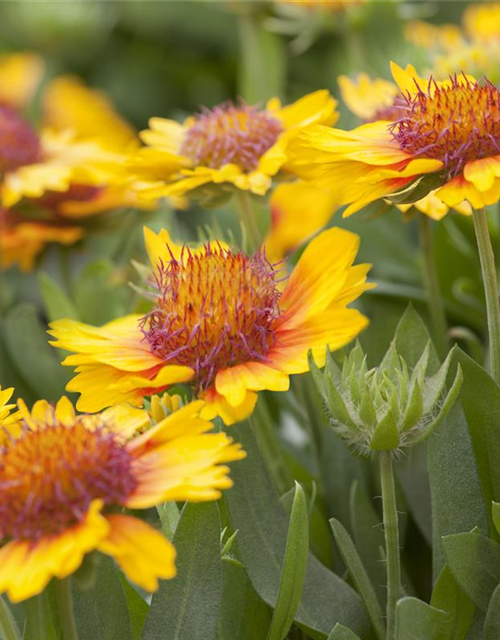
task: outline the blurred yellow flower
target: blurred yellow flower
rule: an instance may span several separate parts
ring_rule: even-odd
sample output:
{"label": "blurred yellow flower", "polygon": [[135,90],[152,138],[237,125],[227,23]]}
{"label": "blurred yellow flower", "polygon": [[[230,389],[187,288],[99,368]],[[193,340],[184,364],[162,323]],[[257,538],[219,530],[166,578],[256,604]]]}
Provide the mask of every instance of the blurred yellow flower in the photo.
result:
{"label": "blurred yellow flower", "polygon": [[141,137],[147,146],[136,153],[129,162],[130,170],[143,183],[142,196],[155,199],[164,196],[192,195],[195,189],[210,184],[231,186],[263,196],[271,186],[273,177],[280,171],[287,159],[287,147],[290,140],[301,130],[313,124],[332,125],[337,119],[336,102],[327,91],[321,90],[306,96],[291,105],[283,107],[277,98],[269,101],[264,110],[242,103],[238,105],[226,103],[187,119],[183,124],[162,118],[152,118],[149,123],[150,129],[141,133]]}
{"label": "blurred yellow flower", "polygon": [[[35,258],[48,243],[72,244],[84,235],[84,228],[75,225],[75,220],[117,209],[134,207],[152,208],[155,204],[141,202],[120,167],[128,153],[139,145],[134,129],[121,117],[103,94],[87,87],[74,76],[57,77],[48,83],[42,95],[42,127],[37,131],[18,109],[27,106],[43,75],[43,63],[35,54],[14,54],[0,57],[0,79],[8,80],[12,75],[12,85],[2,84],[0,91],[0,199],[4,209],[11,209],[8,214],[3,212],[0,229],[0,263],[3,267],[18,264],[24,271],[33,268]],[[30,214],[13,209],[27,201],[42,214]]]}
{"label": "blurred yellow flower", "polygon": [[37,54],[29,52],[21,52],[17,53],[7,54],[0,55],[0,104],[7,105],[19,110],[24,108],[29,105],[41,83],[45,70],[45,65],[42,58]]}
{"label": "blurred yellow flower", "polygon": [[465,39],[459,26],[451,24],[439,25],[432,24],[419,20],[412,20],[406,24],[404,32],[406,39],[419,47],[429,50],[437,49],[451,52],[459,48],[465,44]]}
{"label": "blurred yellow flower", "polygon": [[366,73],[359,73],[355,80],[345,75],[338,76],[338,82],[342,99],[351,112],[358,116],[361,120],[368,121],[386,119],[390,119],[391,114],[395,108],[395,99],[399,95],[400,91],[397,85],[393,82],[379,78],[373,79]]}
{"label": "blurred yellow flower", "polygon": [[115,407],[97,415],[77,415],[68,398],[61,398],[55,408],[43,400],[36,403],[30,413],[23,402],[19,402],[21,428],[12,433],[0,450],[0,503],[2,544],[0,548],[0,592],[6,592],[12,602],[19,602],[42,592],[52,578],[66,578],[78,569],[86,554],[96,550],[112,556],[130,580],[148,592],[158,589],[158,580],[175,577],[175,548],[160,533],[139,519],[122,512],[123,507],[136,510],[145,509],[163,501],[204,501],[219,498],[221,490],[232,486],[225,463],[244,457],[244,452],[223,433],[208,433],[213,426],[199,417],[202,402],[195,402],[172,414],[154,426],[146,412],[124,405]]}
{"label": "blurred yellow flower", "polygon": [[496,2],[489,2],[485,3],[470,3],[465,10],[462,18],[462,22],[464,29],[472,40],[475,40],[482,44],[489,40],[500,40],[500,3]]}
{"label": "blurred yellow flower", "polygon": [[285,286],[281,286],[282,276],[259,251],[250,257],[219,242],[210,242],[197,249],[174,245],[165,229],[158,234],[145,229],[146,243],[153,271],[152,292],[155,307],[145,316],[133,315],[114,321],[100,328],[67,319],[52,322],[49,333],[56,338],[51,344],[74,353],[62,361],[65,366],[76,366],[77,374],[66,388],[81,394],[77,407],[92,412],[125,401],[141,406],[144,397],[160,393],[173,384],[188,383],[206,403],[201,415],[209,420],[219,414],[227,424],[242,420],[252,412],[260,390],[286,391],[289,386],[289,376],[309,370],[307,354],[310,349],[319,365],[325,364],[325,348],[337,349],[351,341],[369,323],[363,314],[346,306],[372,285],[365,283],[369,265],[352,266],[359,246],[359,236],[334,227],[318,235],[305,250]]}
{"label": "blurred yellow flower", "polygon": [[328,223],[336,208],[336,202],[328,190],[319,189],[301,181],[290,183],[285,183],[278,185],[272,194],[270,201],[271,215],[271,228],[264,242],[264,246],[267,259],[272,263],[276,263],[283,259],[287,254],[297,248],[319,231]]}
{"label": "blurred yellow flower", "polygon": [[21,216],[10,211],[0,211],[0,266],[5,269],[17,263],[22,271],[28,271],[33,268],[37,256],[48,243],[54,242],[65,245],[70,245],[78,241],[84,233],[80,228],[68,225],[63,222],[52,222],[32,220],[26,220]]}
{"label": "blurred yellow flower", "polygon": [[[312,127],[298,136],[295,149],[290,150],[291,157],[295,154],[293,170],[319,186],[335,186],[339,203],[349,205],[343,214],[348,216],[373,201],[405,191],[407,198],[413,188],[417,199],[435,189],[434,195],[448,207],[454,207],[466,201],[475,209],[498,201],[500,197],[500,91],[486,80],[482,86],[469,76],[455,76],[446,81],[440,82],[423,80],[410,65],[405,71],[393,63],[392,67],[395,80],[401,91],[402,116],[395,120],[383,120],[363,125],[350,132],[318,126]],[[315,165],[307,165],[307,153]]]}
{"label": "blurred yellow flower", "polygon": [[78,77],[69,75],[57,77],[49,82],[43,93],[42,100],[43,125],[53,130],[64,131],[69,130],[73,132],[76,139],[93,139],[98,141],[107,148],[117,151],[122,151],[139,146],[135,130],[117,111],[111,102],[104,93],[87,87]]}

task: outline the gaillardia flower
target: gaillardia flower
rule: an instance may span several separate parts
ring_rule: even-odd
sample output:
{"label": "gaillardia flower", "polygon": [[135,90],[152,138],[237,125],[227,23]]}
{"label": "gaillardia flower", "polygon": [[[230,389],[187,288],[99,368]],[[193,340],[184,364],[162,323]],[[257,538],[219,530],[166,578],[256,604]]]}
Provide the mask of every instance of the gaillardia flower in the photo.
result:
{"label": "gaillardia flower", "polygon": [[321,365],[326,346],[336,349],[348,343],[367,325],[367,319],[358,311],[346,306],[372,285],[365,283],[369,265],[352,266],[360,243],[358,236],[337,227],[323,232],[310,243],[284,287],[282,273],[269,262],[261,251],[250,257],[219,242],[210,242],[195,250],[174,245],[165,229],[157,235],[146,228],[146,243],[153,269],[153,308],[145,316],[131,315],[98,328],[67,319],[52,322],[50,332],[56,339],[53,345],[75,353],[64,360],[63,365],[76,366],[77,375],[66,388],[81,393],[77,406],[86,411],[96,411],[106,406],[125,401],[141,406],[144,396],[156,394],[177,383],[188,383],[206,403],[202,415],[209,420],[218,414],[228,424],[244,419],[253,411],[259,390],[286,391],[289,386],[289,375],[308,371],[307,353],[311,349]]}
{"label": "gaillardia flower", "polygon": [[230,102],[205,110],[198,115],[188,118],[183,124],[162,118],[152,118],[149,123],[150,129],[140,134],[147,146],[130,159],[130,170],[144,183],[141,192],[144,197],[156,198],[167,195],[174,196],[182,195],[209,184],[231,186],[260,195],[266,194],[271,185],[272,179],[280,170],[287,160],[287,147],[289,140],[301,130],[312,124],[332,125],[337,120],[336,102],[327,91],[321,90],[304,97],[291,105],[282,107],[278,99],[270,100],[265,109],[243,103],[236,105]]}
{"label": "gaillardia flower", "polygon": [[395,120],[381,120],[347,131],[316,126],[298,135],[293,152],[293,170],[320,186],[336,190],[339,204],[349,204],[343,215],[350,215],[376,199],[391,196],[394,201],[401,203],[415,202],[434,189],[436,197],[447,206],[454,207],[466,201],[477,210],[500,199],[500,91],[486,80],[482,85],[469,76],[455,76],[446,81],[421,80],[410,66],[406,71],[393,64],[393,75],[401,91],[398,101],[403,114]]}
{"label": "gaillardia flower", "polygon": [[[396,121],[406,116],[405,104],[400,99],[400,89],[396,83],[380,78],[372,79],[367,73],[362,73],[354,80],[346,76],[339,76],[338,81],[342,98],[349,110],[366,122],[373,122],[379,120],[387,120]],[[435,220],[441,220],[449,211],[449,207],[436,196],[435,192],[431,191],[421,199],[409,204],[399,204],[398,207],[404,214],[414,209]],[[465,201],[453,207],[461,214],[468,215],[472,213],[470,205]],[[409,65],[406,69],[407,73],[415,74],[414,68]]]}
{"label": "gaillardia flower", "polygon": [[4,424],[7,435],[0,447],[0,592],[7,592],[11,601],[18,602],[40,593],[52,578],[65,578],[78,569],[86,554],[96,550],[112,556],[130,580],[147,591],[157,590],[159,578],[167,579],[175,576],[175,549],[160,533],[138,518],[123,513],[122,508],[145,509],[165,500],[194,501],[212,500],[220,496],[220,490],[231,486],[226,462],[244,457],[244,453],[225,434],[207,433],[213,425],[199,418],[200,402],[191,403],[152,427],[148,413],[128,406],[118,406],[96,415],[77,415],[68,399],[63,397],[54,408],[44,401],[37,402],[30,413],[20,400],[20,419],[14,430]]}

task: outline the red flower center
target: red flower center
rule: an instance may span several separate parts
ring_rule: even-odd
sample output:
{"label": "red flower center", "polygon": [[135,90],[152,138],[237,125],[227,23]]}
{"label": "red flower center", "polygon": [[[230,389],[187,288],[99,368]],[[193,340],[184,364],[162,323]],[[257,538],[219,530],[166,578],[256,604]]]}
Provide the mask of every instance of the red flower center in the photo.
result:
{"label": "red flower center", "polygon": [[104,424],[96,429],[90,429],[85,426],[85,416],[80,416],[72,426],[66,426],[56,421],[35,430],[26,427],[19,437],[8,443],[0,453],[0,537],[36,541],[45,536],[55,535],[73,526],[84,518],[92,501],[101,498],[105,504],[119,504],[132,493],[137,484],[131,469],[131,456]]}
{"label": "red flower center", "polygon": [[218,169],[229,163],[234,163],[246,171],[254,170],[263,154],[274,145],[283,129],[281,122],[264,111],[248,105],[235,106],[231,102],[216,107],[211,111],[207,109],[201,114],[197,116],[195,122],[188,130],[180,150],[181,154],[193,160],[194,164]]}
{"label": "red flower center", "polygon": [[172,259],[161,267],[155,281],[157,295],[155,308],[141,320],[141,327],[154,353],[169,363],[191,367],[195,372],[196,383],[201,390],[212,384],[218,371],[248,361],[266,361],[267,355],[275,340],[273,325],[279,313],[278,302],[280,294],[277,288],[276,271],[261,252],[252,257],[208,243],[203,252],[193,253],[185,247],[180,260]]}
{"label": "red flower center", "polygon": [[488,81],[481,85],[464,77],[451,77],[448,86],[439,86],[431,79],[427,91],[419,90],[414,96],[406,95],[399,96],[398,106],[401,112],[398,120],[391,125],[391,130],[400,147],[412,155],[442,160],[448,178],[458,175],[467,162],[500,154],[500,91]]}
{"label": "red flower center", "polygon": [[41,160],[42,155],[40,143],[38,135],[27,121],[13,109],[4,105],[0,105],[0,173],[3,173],[14,170],[22,166],[32,164]]}

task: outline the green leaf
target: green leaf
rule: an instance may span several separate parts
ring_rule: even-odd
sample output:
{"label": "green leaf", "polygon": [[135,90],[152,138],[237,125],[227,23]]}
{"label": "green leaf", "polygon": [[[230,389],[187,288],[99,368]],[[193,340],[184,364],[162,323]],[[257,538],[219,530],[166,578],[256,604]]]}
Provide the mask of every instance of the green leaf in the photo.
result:
{"label": "green leaf", "polygon": [[353,542],[347,531],[338,520],[332,518],[330,522],[337,545],[358,592],[364,603],[371,620],[377,636],[380,640],[384,640],[385,632],[382,614],[375,591],[369,577]]}
{"label": "green leaf", "polygon": [[143,627],[149,610],[149,606],[148,604],[122,574],[122,586],[125,592],[131,625],[132,636],[132,640],[139,640],[141,639]]}
{"label": "green leaf", "polygon": [[57,356],[57,351],[48,344],[48,338],[45,328],[39,320],[36,308],[29,304],[21,304],[11,309],[7,314],[4,320],[4,337],[6,349],[18,373],[36,393],[39,398],[44,398],[52,402],[56,401],[64,392],[64,388],[69,379],[70,373],[60,366]]}
{"label": "green leaf", "polygon": [[385,565],[381,560],[381,550],[385,549],[385,539],[383,529],[381,525],[381,515],[377,513],[370,498],[359,482],[354,481],[351,488],[350,497],[350,520],[353,539],[362,562],[368,574],[377,594],[379,603],[385,607],[387,589],[385,584],[387,579]]}
{"label": "green leaf", "polygon": [[484,502],[487,507],[490,533],[498,538],[498,534],[493,524],[491,512],[489,506],[493,500],[500,501],[500,439],[498,435],[498,426],[500,422],[500,389],[484,369],[458,348],[457,357],[463,370],[464,379],[461,392],[461,398],[473,447],[483,495]]}
{"label": "green leaf", "polygon": [[127,301],[129,292],[125,282],[120,283],[116,282],[117,271],[114,266],[109,260],[99,259],[86,266],[81,273],[75,284],[74,298],[78,313],[82,321],[94,325],[101,325],[127,313]]}
{"label": "green leaf", "polygon": [[125,640],[132,640],[131,624],[127,605],[127,601],[118,570],[111,558],[101,555],[96,570],[96,577],[94,585],[89,590],[80,590],[73,582],[72,587],[76,624],[78,631],[79,640],[114,640],[118,638]]}
{"label": "green leaf", "polygon": [[443,185],[445,181],[443,173],[430,173],[418,178],[414,181],[409,186],[402,190],[387,197],[393,204],[409,204],[414,203],[428,195],[429,192],[434,190]]}
{"label": "green leaf", "polygon": [[59,284],[54,280],[45,272],[40,272],[39,277],[40,289],[47,317],[50,322],[58,319],[65,318],[79,319],[79,315],[75,306]]}
{"label": "green leaf", "polygon": [[467,634],[473,620],[475,608],[474,604],[457,583],[447,565],[445,565],[437,581],[432,594],[431,605],[436,608],[447,612],[450,616],[449,631],[448,640],[466,640]]}
{"label": "green leaf", "polygon": [[219,640],[266,640],[267,634],[272,616],[272,610],[258,595],[252,585],[243,567],[238,562],[231,559],[225,558],[222,563],[223,573],[223,591],[219,623]]}
{"label": "green leaf", "polygon": [[197,637],[207,640],[217,640],[217,624],[222,592],[222,580],[220,550],[220,520],[217,504],[213,502],[207,503],[187,503],[182,512],[174,537],[174,542],[177,552],[177,576],[172,580],[162,582],[157,593],[153,595],[142,638],[146,640],[192,640]]}
{"label": "green leaf", "polygon": [[[416,366],[430,341],[430,337],[426,325],[410,303],[397,326],[394,341],[398,353],[406,362],[410,370]],[[439,369],[439,360],[431,342],[431,347],[429,352],[428,373],[433,374]]]}
{"label": "green leaf", "polygon": [[[236,542],[237,556],[244,566],[254,587],[264,601],[272,606],[276,604],[287,537],[288,519],[260,456],[253,433],[247,425],[240,425],[239,430],[230,429],[231,437],[240,441],[248,454],[247,458],[233,465],[232,474],[234,485],[224,496],[233,530],[239,530]],[[360,598],[344,581],[320,564],[310,552],[301,602],[295,621],[314,638],[325,638],[338,621],[361,635],[365,634],[369,626]]]}
{"label": "green leaf", "polygon": [[337,624],[334,628],[331,633],[328,637],[328,640],[360,640],[358,636],[349,629],[343,625]]}
{"label": "green leaf", "polygon": [[410,597],[406,597],[399,600],[396,607],[396,640],[414,640],[418,639],[433,640],[446,640],[449,636],[449,626],[450,616],[445,611],[435,608],[416,598]]}
{"label": "green leaf", "polygon": [[386,414],[380,421],[373,433],[370,443],[370,449],[375,450],[387,450],[396,449],[399,444],[399,435],[398,426],[390,409]]}
{"label": "green leaf", "polygon": [[494,502],[492,504],[492,517],[494,525],[498,533],[500,534],[500,503]]}
{"label": "green leaf", "polygon": [[426,541],[432,546],[432,510],[427,460],[427,450],[425,444],[424,446],[414,447],[408,450],[407,454],[398,462],[395,469],[399,485],[403,491],[404,497],[414,520]]}
{"label": "green leaf", "polygon": [[488,519],[485,506],[482,498],[480,484],[473,449],[464,414],[458,403],[451,411],[439,429],[428,441],[428,468],[432,499],[433,542],[433,572],[436,580],[444,564],[441,542],[443,536],[472,530],[476,526],[485,531],[488,529]]}
{"label": "green leaf", "polygon": [[178,505],[174,502],[166,502],[156,506],[160,519],[163,533],[169,540],[173,539],[175,531],[179,521],[180,515]]}
{"label": "green leaf", "polygon": [[481,611],[487,610],[490,599],[500,580],[500,544],[474,531],[473,532],[450,535],[443,538],[443,546],[447,562],[452,573],[457,582]]}
{"label": "green leaf", "polygon": [[302,487],[296,483],[284,558],[281,574],[279,590],[275,608],[267,640],[284,640],[292,624],[301,600],[303,586],[307,565],[309,545],[309,524],[307,503]]}
{"label": "green leaf", "polygon": [[484,628],[484,640],[498,640],[500,637],[500,585],[498,585],[493,593],[487,610]]}

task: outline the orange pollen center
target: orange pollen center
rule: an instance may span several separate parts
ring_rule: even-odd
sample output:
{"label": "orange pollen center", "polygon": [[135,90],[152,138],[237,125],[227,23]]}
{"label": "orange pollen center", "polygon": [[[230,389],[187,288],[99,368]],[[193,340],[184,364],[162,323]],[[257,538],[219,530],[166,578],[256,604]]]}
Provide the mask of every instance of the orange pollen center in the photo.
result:
{"label": "orange pollen center", "polygon": [[180,260],[172,259],[161,267],[155,281],[156,307],[141,320],[141,327],[153,353],[168,363],[187,366],[195,370],[195,383],[199,389],[205,389],[212,384],[218,371],[248,361],[265,362],[275,340],[274,323],[279,314],[276,272],[263,253],[258,252],[253,257],[208,243],[203,253],[193,253],[184,246]]}
{"label": "orange pollen center", "polygon": [[393,136],[401,148],[412,155],[438,159],[443,162],[447,178],[453,177],[460,173],[466,162],[500,154],[500,91],[488,81],[481,85],[464,77],[455,77],[450,78],[449,86],[439,86],[430,79],[427,92],[420,90],[413,96],[400,96],[398,106],[401,112],[398,120],[390,125]]}
{"label": "orange pollen center", "polygon": [[281,122],[266,112],[245,104],[236,106],[231,103],[227,103],[216,107],[212,110],[206,110],[196,117],[196,121],[189,129],[180,150],[181,154],[189,158],[197,165],[218,169],[227,164],[234,163],[247,172],[256,169],[261,156],[274,145],[283,129]]}
{"label": "orange pollen center", "polygon": [[55,535],[79,523],[86,514],[92,501],[100,498],[105,505],[120,504],[132,493],[137,484],[132,471],[132,458],[128,451],[117,441],[116,436],[103,425],[91,430],[84,425],[85,416],[81,416],[69,427],[58,422],[33,430],[26,426],[19,437],[9,442],[0,452],[0,537],[36,541],[45,536]]}
{"label": "orange pollen center", "polygon": [[12,108],[4,105],[0,105],[0,173],[3,173],[14,170],[22,166],[39,162],[42,156],[40,142],[37,134],[28,122]]}

